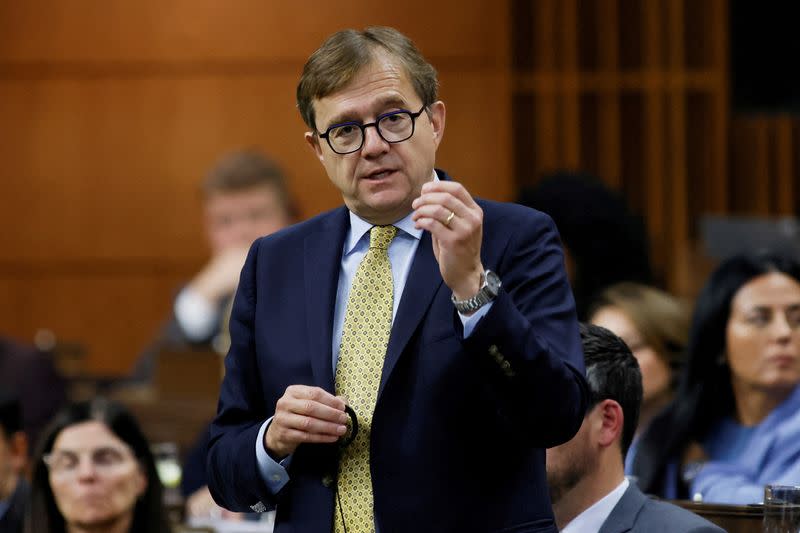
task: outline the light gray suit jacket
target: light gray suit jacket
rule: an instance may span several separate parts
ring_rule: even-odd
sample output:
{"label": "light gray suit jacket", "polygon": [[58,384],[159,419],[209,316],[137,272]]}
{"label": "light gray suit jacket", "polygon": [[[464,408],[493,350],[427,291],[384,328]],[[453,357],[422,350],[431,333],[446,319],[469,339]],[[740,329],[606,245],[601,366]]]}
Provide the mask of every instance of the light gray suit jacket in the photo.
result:
{"label": "light gray suit jacket", "polygon": [[642,493],[635,483],[631,483],[600,529],[598,533],[726,533],[722,528],[687,510],[666,502],[653,499]]}

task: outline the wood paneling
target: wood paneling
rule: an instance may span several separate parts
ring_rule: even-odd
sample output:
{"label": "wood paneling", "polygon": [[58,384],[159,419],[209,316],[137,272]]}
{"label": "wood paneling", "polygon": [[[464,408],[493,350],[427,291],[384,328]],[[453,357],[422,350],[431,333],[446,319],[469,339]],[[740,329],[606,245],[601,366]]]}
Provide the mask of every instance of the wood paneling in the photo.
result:
{"label": "wood paneling", "polygon": [[0,296],[11,305],[0,306],[0,332],[28,341],[40,327],[52,330],[59,339],[85,345],[90,369],[101,373],[124,373],[167,314],[175,290],[202,262],[206,253],[201,225],[198,183],[211,164],[226,151],[251,146],[263,149],[285,168],[302,215],[309,216],[339,204],[340,197],[303,141],[304,127],[295,106],[294,91],[304,61],[326,36],[340,28],[387,24],[406,32],[440,71],[441,94],[448,107],[446,132],[437,162],[481,196],[500,199],[512,197],[509,11],[506,3],[410,0],[402,5],[362,0],[308,4],[255,0],[144,0],[138,3],[119,0],[34,0],[0,4],[0,158],[0,193],[6,201],[0,219]]}
{"label": "wood paneling", "polygon": [[262,60],[268,65],[301,66],[310,53],[332,32],[349,27],[361,28],[371,25],[390,25],[410,35],[429,59],[448,58],[460,62],[465,69],[491,64],[507,50],[507,8],[502,4],[474,0],[465,2],[409,0],[400,5],[383,1],[343,0],[335,2],[294,3],[275,0],[142,0],[135,2],[124,0],[31,0],[24,2],[4,2],[0,8],[0,51],[4,61],[102,65],[111,70],[116,62],[152,63],[193,62],[227,65],[236,60]]}
{"label": "wood paneling", "polygon": [[172,272],[154,272],[146,266],[135,268],[118,266],[94,262],[87,264],[55,264],[52,269],[10,275],[5,271],[0,272],[0,292],[3,296],[3,329],[17,337],[30,340],[40,330],[50,330],[59,342],[82,345],[85,350],[85,364],[89,370],[102,375],[111,375],[129,370],[137,353],[160,326],[169,311],[170,299],[179,283],[192,273],[191,265],[183,266],[177,265]]}
{"label": "wood paneling", "polygon": [[[514,174],[520,185],[534,184],[543,173],[557,169],[581,169],[597,174],[611,187],[624,193],[634,211],[645,217],[656,275],[669,290],[691,297],[706,273],[694,271],[698,217],[705,213],[736,213],[749,202],[764,214],[794,210],[798,176],[793,153],[796,143],[791,123],[732,122],[729,109],[728,4],[723,0],[652,0],[588,0],[577,3],[571,2],[514,0],[512,4],[513,53]],[[753,179],[737,178],[737,173],[752,171]],[[559,38],[552,36],[552,29],[557,27]]]}

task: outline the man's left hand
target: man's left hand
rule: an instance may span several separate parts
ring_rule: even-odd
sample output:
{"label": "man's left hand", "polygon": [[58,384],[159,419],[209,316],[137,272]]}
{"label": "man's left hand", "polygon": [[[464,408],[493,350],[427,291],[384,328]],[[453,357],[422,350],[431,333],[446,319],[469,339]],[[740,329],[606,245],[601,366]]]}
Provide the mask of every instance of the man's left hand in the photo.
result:
{"label": "man's left hand", "polygon": [[434,253],[439,265],[442,278],[458,300],[468,299],[476,294],[480,287],[481,275],[484,270],[480,256],[482,237],[483,212],[465,188],[459,183],[451,181],[436,181],[423,184],[421,194],[412,204],[415,211],[412,216],[416,226],[431,233]]}

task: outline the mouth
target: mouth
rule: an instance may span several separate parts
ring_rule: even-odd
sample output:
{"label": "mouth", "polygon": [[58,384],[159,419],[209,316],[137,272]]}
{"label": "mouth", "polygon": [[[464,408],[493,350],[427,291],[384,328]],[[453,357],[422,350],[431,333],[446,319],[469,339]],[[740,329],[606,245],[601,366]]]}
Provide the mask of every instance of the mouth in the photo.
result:
{"label": "mouth", "polygon": [[380,181],[388,178],[396,171],[392,169],[377,169],[361,177],[361,179],[369,181]]}
{"label": "mouth", "polygon": [[794,355],[788,354],[779,354],[769,358],[771,362],[780,366],[790,366],[796,364],[797,359]]}

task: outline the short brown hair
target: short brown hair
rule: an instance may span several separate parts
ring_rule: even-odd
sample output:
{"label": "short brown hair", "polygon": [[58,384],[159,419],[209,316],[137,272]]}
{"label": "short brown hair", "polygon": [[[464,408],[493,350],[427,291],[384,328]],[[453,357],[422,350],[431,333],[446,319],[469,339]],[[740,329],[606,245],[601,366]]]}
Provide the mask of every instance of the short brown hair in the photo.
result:
{"label": "short brown hair", "polygon": [[593,303],[589,312],[589,319],[603,307],[615,307],[622,311],[631,321],[648,345],[653,348],[660,358],[674,369],[678,369],[684,362],[689,330],[690,310],[687,305],[669,294],[653,287],[632,282],[621,282],[605,289]]}
{"label": "short brown hair", "polygon": [[291,212],[291,203],[284,173],[278,165],[258,152],[252,149],[230,153],[218,161],[208,174],[203,184],[203,192],[208,196],[217,193],[223,193],[238,192],[260,186],[268,186],[274,190],[287,213]]}
{"label": "short brown hair", "polygon": [[304,121],[309,128],[316,129],[313,100],[325,97],[344,87],[366,66],[375,58],[377,50],[385,51],[398,60],[405,70],[424,106],[428,107],[438,99],[438,80],[436,71],[432,65],[428,63],[410,39],[396,29],[387,27],[370,27],[362,31],[350,29],[340,31],[330,36],[309,58],[304,67],[297,89],[297,105]]}

